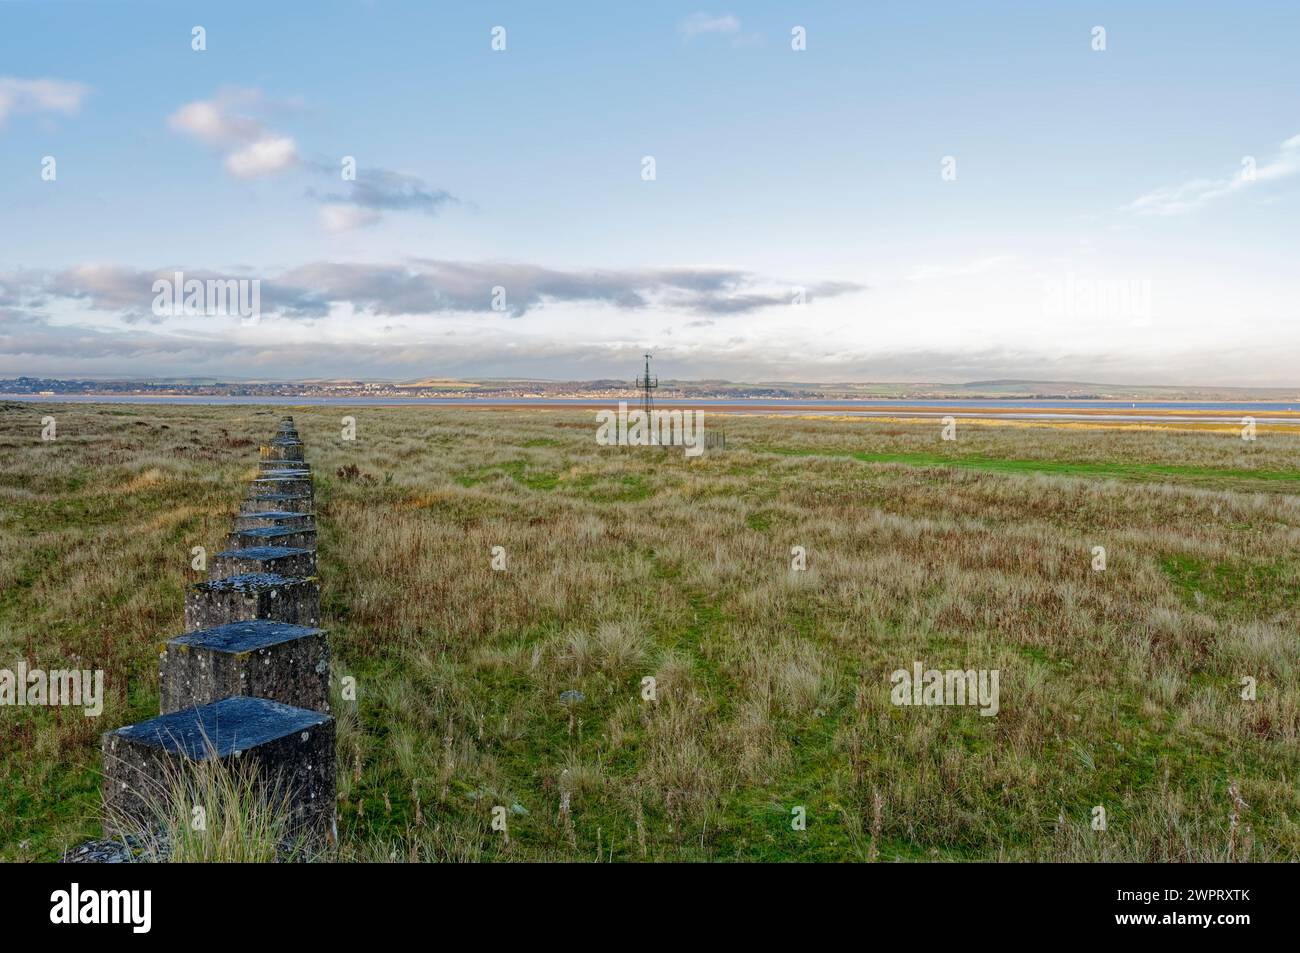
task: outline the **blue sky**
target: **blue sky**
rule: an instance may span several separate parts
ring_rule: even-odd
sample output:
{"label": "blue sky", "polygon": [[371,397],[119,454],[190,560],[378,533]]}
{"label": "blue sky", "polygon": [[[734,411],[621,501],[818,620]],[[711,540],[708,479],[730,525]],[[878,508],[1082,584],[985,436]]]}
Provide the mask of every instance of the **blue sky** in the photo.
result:
{"label": "blue sky", "polygon": [[[433,376],[626,377],[648,347],[664,376],[762,380],[963,380],[1010,377],[1144,383],[1300,385],[1296,215],[1300,194],[1300,8],[1280,0],[1231,14],[1221,4],[995,3],[375,3],[311,4],[2,3],[0,14],[0,375],[429,378]],[[155,313],[151,281],[175,273],[261,281],[261,319]],[[342,157],[356,157],[356,182],[341,178]],[[191,49],[193,26],[206,29],[206,50]],[[806,28],[806,50],[791,49],[793,27]],[[505,27],[505,51],[491,49],[494,26]],[[642,178],[642,157],[654,156],[655,179]],[[495,312],[488,303],[499,286],[508,306]],[[53,181],[41,178],[45,156],[56,161]]]}

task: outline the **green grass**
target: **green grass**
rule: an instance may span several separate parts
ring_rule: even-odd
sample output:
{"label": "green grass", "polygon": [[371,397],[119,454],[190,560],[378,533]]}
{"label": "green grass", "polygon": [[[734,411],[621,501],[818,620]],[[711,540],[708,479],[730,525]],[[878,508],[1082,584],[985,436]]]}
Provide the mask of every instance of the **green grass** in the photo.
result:
{"label": "green grass", "polygon": [[[1175,480],[1192,483],[1199,482],[1254,481],[1300,485],[1300,471],[1224,468],[1156,463],[1069,462],[1038,459],[1012,459],[981,456],[914,452],[903,453],[847,451],[838,454],[866,463],[903,465],[917,467],[954,467],[992,473],[1033,474],[1144,480]],[[761,452],[795,456],[827,456],[827,452],[818,450],[765,447]]]}
{"label": "green grass", "polygon": [[518,484],[532,490],[547,492],[555,489],[561,480],[557,474],[540,469],[532,465],[526,460],[512,460],[505,463],[489,467],[478,468],[465,474],[460,475],[456,479],[461,486],[470,487],[486,482],[498,474],[504,474]]}
{"label": "green grass", "polygon": [[1293,561],[1281,559],[1263,561],[1239,558],[1211,562],[1184,554],[1171,554],[1160,559],[1161,568],[1170,578],[1189,605],[1199,605],[1198,595],[1218,609],[1237,607],[1247,609],[1248,616],[1291,611],[1300,603],[1300,580]]}

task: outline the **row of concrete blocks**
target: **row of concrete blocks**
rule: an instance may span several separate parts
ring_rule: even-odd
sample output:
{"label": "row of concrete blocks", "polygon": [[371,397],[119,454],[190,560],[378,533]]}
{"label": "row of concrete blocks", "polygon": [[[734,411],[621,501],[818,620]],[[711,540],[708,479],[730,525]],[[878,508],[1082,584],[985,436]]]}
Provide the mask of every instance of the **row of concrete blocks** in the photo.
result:
{"label": "row of concrete blocks", "polygon": [[186,591],[184,613],[187,632],[159,646],[160,717],[105,733],[103,740],[105,830],[113,838],[156,823],[157,802],[190,763],[213,760],[250,762],[257,782],[290,806],[290,835],[315,845],[335,839],[335,723],[329,712],[329,653],[326,634],[320,627],[320,593],[316,573],[316,540],[312,478],[292,417],[282,418],[276,437],[262,447],[258,478],[252,480],[224,550],[212,558],[208,580],[192,586]]}

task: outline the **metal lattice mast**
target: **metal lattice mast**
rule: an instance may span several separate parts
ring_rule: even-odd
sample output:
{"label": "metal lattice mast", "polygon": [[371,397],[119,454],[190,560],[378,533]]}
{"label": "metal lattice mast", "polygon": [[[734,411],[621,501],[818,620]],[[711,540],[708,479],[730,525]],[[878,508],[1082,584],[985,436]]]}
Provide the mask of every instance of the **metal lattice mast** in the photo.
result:
{"label": "metal lattice mast", "polygon": [[652,355],[646,353],[644,377],[638,380],[637,384],[641,392],[641,408],[647,415],[647,420],[653,411],[653,391],[659,387],[657,376],[652,379],[649,366],[649,361]]}

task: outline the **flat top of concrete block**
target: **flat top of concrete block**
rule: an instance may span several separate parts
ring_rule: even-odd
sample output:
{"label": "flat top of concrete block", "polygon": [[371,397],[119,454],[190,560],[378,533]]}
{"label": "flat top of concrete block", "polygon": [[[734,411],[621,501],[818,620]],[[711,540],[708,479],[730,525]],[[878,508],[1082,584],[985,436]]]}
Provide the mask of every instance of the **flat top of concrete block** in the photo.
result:
{"label": "flat top of concrete block", "polygon": [[239,518],[246,519],[270,519],[293,518],[310,518],[311,514],[299,513],[290,511],[270,510],[255,512],[242,514]]}
{"label": "flat top of concrete block", "polygon": [[167,714],[136,724],[122,727],[111,733],[137,743],[154,746],[198,761],[211,757],[224,757],[331,721],[328,715],[259,698],[233,696],[216,702]]}
{"label": "flat top of concrete block", "polygon": [[264,475],[255,478],[255,482],[265,482],[310,479],[310,471],[304,470],[284,471],[279,470],[275,471],[269,471]]}
{"label": "flat top of concrete block", "polygon": [[253,500],[267,501],[280,500],[295,500],[310,499],[310,493],[250,493],[248,499]]}
{"label": "flat top of concrete block", "polygon": [[272,589],[305,582],[302,577],[289,577],[274,573],[246,573],[219,579],[195,583],[194,588],[212,591],[226,591],[253,592]]}
{"label": "flat top of concrete block", "polygon": [[235,535],[270,540],[278,538],[297,535],[315,531],[311,528],[279,527],[273,526],[269,527],[257,527],[237,530]]}
{"label": "flat top of concrete block", "polygon": [[325,630],[268,620],[249,620],[236,622],[212,628],[193,631],[171,639],[169,644],[206,647],[217,651],[236,653],[253,651],[273,645],[308,636],[321,634]]}
{"label": "flat top of concrete block", "polygon": [[266,560],[311,553],[313,550],[306,548],[278,546],[260,546],[222,551],[218,556],[225,557],[235,557],[256,560]]}

